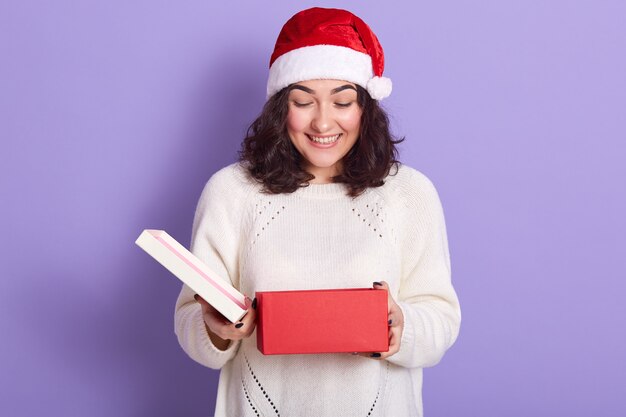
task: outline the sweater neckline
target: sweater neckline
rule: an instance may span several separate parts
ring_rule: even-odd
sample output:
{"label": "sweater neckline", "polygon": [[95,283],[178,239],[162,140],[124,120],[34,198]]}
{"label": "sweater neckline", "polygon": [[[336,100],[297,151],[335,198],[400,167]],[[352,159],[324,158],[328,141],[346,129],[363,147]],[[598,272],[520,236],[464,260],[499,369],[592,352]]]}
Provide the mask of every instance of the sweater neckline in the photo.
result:
{"label": "sweater neckline", "polygon": [[335,198],[345,196],[347,196],[347,186],[343,183],[309,183],[306,187],[301,187],[295,191],[295,194],[305,197],[314,198]]}

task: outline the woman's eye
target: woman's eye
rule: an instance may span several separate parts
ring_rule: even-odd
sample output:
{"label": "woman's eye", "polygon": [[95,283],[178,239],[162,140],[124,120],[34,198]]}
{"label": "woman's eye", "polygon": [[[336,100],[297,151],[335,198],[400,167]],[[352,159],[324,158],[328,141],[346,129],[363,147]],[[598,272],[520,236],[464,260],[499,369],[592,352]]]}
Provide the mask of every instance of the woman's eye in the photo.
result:
{"label": "woman's eye", "polygon": [[312,103],[302,103],[295,101],[293,101],[294,105],[297,107],[304,107]]}
{"label": "woman's eye", "polygon": [[349,107],[352,103],[353,102],[349,102],[347,103],[335,103],[337,106],[342,107]]}

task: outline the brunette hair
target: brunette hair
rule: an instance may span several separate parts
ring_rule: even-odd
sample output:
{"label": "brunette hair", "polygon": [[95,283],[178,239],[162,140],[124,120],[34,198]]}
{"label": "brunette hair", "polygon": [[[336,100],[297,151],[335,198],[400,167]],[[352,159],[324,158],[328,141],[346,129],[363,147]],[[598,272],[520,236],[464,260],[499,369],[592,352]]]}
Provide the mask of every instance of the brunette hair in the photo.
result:
{"label": "brunette hair", "polygon": [[[302,156],[292,143],[288,134],[286,122],[288,111],[288,100],[289,92],[295,84],[291,84],[270,97],[265,104],[259,117],[248,127],[246,136],[242,143],[239,158],[252,177],[264,185],[263,192],[273,194],[294,192],[300,187],[308,186],[309,181],[316,177],[301,168]],[[368,92],[357,84],[357,102],[362,110],[358,140],[343,159],[343,173],[332,178],[334,183],[345,183],[348,188],[348,196],[356,197],[364,192],[366,188],[382,186],[392,167],[398,165],[396,145],[406,138],[396,139],[390,132],[388,115],[376,100],[372,99]]]}

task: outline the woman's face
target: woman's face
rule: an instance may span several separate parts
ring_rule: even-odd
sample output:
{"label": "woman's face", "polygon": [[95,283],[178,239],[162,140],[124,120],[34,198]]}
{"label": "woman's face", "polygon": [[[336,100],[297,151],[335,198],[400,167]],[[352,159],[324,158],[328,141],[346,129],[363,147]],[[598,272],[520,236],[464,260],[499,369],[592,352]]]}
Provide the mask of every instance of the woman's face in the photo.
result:
{"label": "woman's face", "polygon": [[342,173],[342,159],[351,149],[359,136],[360,123],[362,111],[357,102],[357,91],[354,83],[340,80],[309,80],[297,83],[289,93],[288,104],[287,129],[292,143],[303,157],[304,169],[315,176],[311,183],[330,183],[331,177]]}

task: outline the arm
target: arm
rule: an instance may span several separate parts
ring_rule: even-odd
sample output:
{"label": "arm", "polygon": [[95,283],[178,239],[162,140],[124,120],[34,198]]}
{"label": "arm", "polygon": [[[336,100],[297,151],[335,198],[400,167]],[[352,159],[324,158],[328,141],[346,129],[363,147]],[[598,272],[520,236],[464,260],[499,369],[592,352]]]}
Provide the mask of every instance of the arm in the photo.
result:
{"label": "arm", "polygon": [[[229,279],[236,288],[238,283],[238,255],[240,232],[242,199],[237,187],[241,188],[232,174],[232,168],[228,167],[217,172],[206,184],[199,199],[194,216],[190,251],[225,279]],[[205,322],[201,303],[194,299],[195,294],[190,288],[183,284],[175,306],[175,332],[182,348],[192,359],[205,366],[215,369],[219,369],[236,354],[240,340],[221,340],[215,333],[211,334]]]}
{"label": "arm", "polygon": [[404,324],[399,351],[386,360],[398,365],[411,368],[432,366],[438,363],[446,351],[456,340],[460,328],[461,314],[458,299],[451,282],[451,272],[446,229],[443,211],[438,194],[431,181],[419,172],[414,171],[406,188],[402,190],[404,205],[403,209],[407,211],[403,227],[406,233],[402,241],[402,276],[396,299],[404,317]]}

